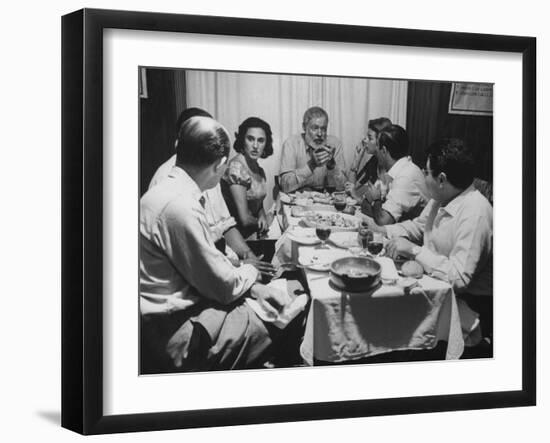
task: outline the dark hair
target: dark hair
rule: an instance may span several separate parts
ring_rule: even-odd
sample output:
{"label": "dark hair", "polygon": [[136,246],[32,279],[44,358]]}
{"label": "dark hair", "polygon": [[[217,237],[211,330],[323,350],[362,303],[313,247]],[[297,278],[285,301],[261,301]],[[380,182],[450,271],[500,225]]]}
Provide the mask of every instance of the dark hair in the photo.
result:
{"label": "dark hair", "polygon": [[379,117],[381,118],[373,119],[368,121],[368,129],[372,130],[374,132],[378,135],[381,131],[387,128],[391,127],[392,123],[391,120],[385,117]]}
{"label": "dark hair", "polygon": [[198,116],[202,116],[206,117],[213,118],[211,114],[204,110],[200,108],[196,107],[191,107],[183,110],[178,117],[175,128],[176,128],[176,136],[178,135],[182,125],[185,121],[192,117]]}
{"label": "dark hair", "polygon": [[474,159],[471,151],[462,140],[455,138],[444,138],[431,144],[428,150],[428,159],[430,163],[431,176],[435,177],[441,173],[445,173],[448,181],[457,188],[461,189],[465,189],[473,183],[474,175]]}
{"label": "dark hair", "polygon": [[225,129],[217,122],[212,119],[198,116],[200,117],[193,117],[184,121],[178,135],[176,151],[177,153],[177,162],[197,166],[207,166],[224,157],[228,156],[230,148],[230,142],[229,137]]}
{"label": "dark hair", "polygon": [[378,142],[380,148],[385,147],[392,158],[396,160],[408,155],[409,141],[408,136],[404,128],[398,125],[391,125],[380,132]]}
{"label": "dark hair", "polygon": [[302,123],[305,128],[309,122],[309,121],[315,118],[325,117],[328,124],[328,113],[322,108],[318,106],[314,106],[306,110],[303,116],[303,121]]}
{"label": "dark hair", "polygon": [[273,147],[272,143],[273,141],[271,128],[269,124],[263,120],[257,117],[249,117],[242,122],[238,129],[238,131],[235,135],[235,141],[233,147],[236,152],[240,153],[244,153],[244,142],[247,131],[251,128],[260,128],[265,132],[266,138],[266,143],[261,158],[266,158],[273,154]]}

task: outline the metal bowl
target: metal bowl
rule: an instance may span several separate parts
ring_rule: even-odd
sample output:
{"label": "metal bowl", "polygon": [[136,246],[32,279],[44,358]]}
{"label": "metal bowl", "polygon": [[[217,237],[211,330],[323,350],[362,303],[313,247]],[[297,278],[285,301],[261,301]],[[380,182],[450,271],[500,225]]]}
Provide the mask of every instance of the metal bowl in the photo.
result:
{"label": "metal bowl", "polygon": [[364,291],[372,288],[379,284],[381,276],[381,265],[373,259],[366,257],[346,257],[335,260],[331,265],[330,270],[330,277],[333,284],[340,288],[352,291]]}

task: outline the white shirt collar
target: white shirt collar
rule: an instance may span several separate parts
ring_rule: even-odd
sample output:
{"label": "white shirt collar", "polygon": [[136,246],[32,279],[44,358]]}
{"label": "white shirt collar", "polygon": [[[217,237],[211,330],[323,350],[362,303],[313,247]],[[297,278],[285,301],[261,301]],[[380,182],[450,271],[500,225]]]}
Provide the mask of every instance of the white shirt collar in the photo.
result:
{"label": "white shirt collar", "polygon": [[400,171],[411,161],[411,157],[409,156],[405,156],[396,161],[393,166],[389,169],[387,173],[394,179],[398,176]]}
{"label": "white shirt collar", "polygon": [[463,201],[471,192],[475,192],[476,190],[472,182],[471,185],[449,202],[446,206],[441,208],[451,216],[455,216]]}
{"label": "white shirt collar", "polygon": [[168,176],[172,178],[184,189],[191,194],[193,199],[199,201],[203,194],[196,182],[189,175],[185,170],[178,166],[174,166]]}

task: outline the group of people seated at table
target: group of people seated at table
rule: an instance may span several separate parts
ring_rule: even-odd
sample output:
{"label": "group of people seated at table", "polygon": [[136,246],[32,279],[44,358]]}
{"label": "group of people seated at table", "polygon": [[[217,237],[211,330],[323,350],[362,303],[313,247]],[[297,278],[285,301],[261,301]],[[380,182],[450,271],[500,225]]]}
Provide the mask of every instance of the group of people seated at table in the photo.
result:
{"label": "group of people seated at table", "polygon": [[[141,372],[148,373],[262,367],[276,352],[289,353],[297,351],[303,328],[303,319],[298,318],[293,326],[280,330],[261,320],[246,302],[247,297],[255,299],[275,315],[284,306],[284,297],[274,289],[261,283],[261,275],[273,275],[278,270],[252,251],[246,240],[267,231],[270,221],[263,206],[267,190],[267,176],[258,161],[273,154],[273,136],[269,123],[252,116],[243,121],[235,134],[234,156],[230,158],[230,139],[228,131],[207,112],[196,107],[183,111],[177,122],[176,154],[158,168],[147,191],[140,200],[140,270]],[[426,168],[422,170],[409,158],[409,143],[406,131],[386,118],[370,119],[365,137],[355,149],[351,168],[346,168],[342,143],[328,132],[328,114],[321,107],[312,107],[303,114],[302,133],[288,137],[282,146],[279,185],[283,192],[310,189],[344,190],[361,204],[361,209],[370,228],[383,233],[390,239],[386,247],[388,256],[417,260],[429,276],[448,281],[456,291],[480,316],[481,326],[492,333],[492,206],[472,185],[474,168],[472,152],[459,139],[442,139],[429,146]]]}

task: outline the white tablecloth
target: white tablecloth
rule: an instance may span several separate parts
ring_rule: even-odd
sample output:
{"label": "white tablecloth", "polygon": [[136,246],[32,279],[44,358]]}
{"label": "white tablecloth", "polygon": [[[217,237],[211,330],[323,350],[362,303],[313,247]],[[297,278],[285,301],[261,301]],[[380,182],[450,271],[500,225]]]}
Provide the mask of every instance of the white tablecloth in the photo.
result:
{"label": "white tablecloth", "polygon": [[309,364],[313,364],[313,359],[329,362],[338,362],[362,358],[392,351],[412,349],[433,349],[440,339],[448,342],[446,359],[457,359],[462,355],[464,344],[458,308],[454,292],[449,284],[426,276],[419,280],[420,288],[416,288],[407,293],[400,287],[395,285],[383,285],[369,293],[352,293],[340,290],[329,284],[329,274],[307,270],[304,272],[311,292],[312,302],[307,321],[305,334],[301,349],[302,358]]}
{"label": "white tablecloth", "polygon": [[[392,351],[434,348],[439,340],[448,341],[446,359],[458,359],[463,353],[464,343],[459,310],[453,289],[448,283],[425,276],[419,280],[419,286],[407,293],[397,285],[383,285],[371,293],[351,293],[337,289],[329,283],[329,273],[304,270],[311,293],[312,301],[307,321],[304,340],[301,346],[302,358],[311,365],[314,359],[329,362],[338,362],[362,358]],[[315,247],[302,245],[290,240],[286,231],[277,242],[275,261],[297,263],[299,254]],[[284,204],[278,213],[279,222],[283,231],[290,229],[300,220],[291,216],[290,206]]]}

